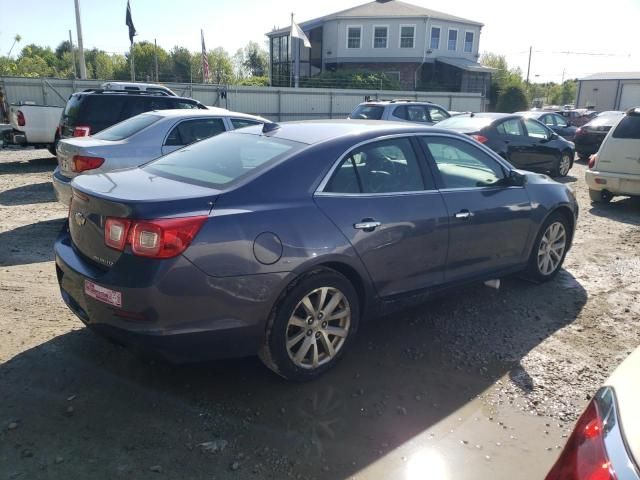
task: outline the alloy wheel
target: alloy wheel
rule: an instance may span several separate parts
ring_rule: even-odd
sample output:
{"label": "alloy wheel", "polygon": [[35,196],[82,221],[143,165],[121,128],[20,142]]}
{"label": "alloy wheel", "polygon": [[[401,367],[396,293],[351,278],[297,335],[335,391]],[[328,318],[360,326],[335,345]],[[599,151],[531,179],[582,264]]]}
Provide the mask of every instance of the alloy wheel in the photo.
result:
{"label": "alloy wheel", "polygon": [[347,298],[339,289],[332,287],[322,287],[314,290],[303,297],[292,312],[287,325],[286,336],[286,346],[289,357],[296,366],[306,369],[314,369],[331,361],[337,355],[344,345],[348,335],[351,323],[351,310]]}
{"label": "alloy wheel", "polygon": [[560,222],[553,222],[545,231],[540,241],[537,258],[537,263],[540,273],[545,276],[550,275],[557,269],[561,262],[565,252],[567,241],[566,231],[564,225]]}
{"label": "alloy wheel", "polygon": [[571,167],[571,159],[569,155],[565,154],[563,154],[560,160],[560,162],[558,170],[561,176],[566,176],[568,173]]}

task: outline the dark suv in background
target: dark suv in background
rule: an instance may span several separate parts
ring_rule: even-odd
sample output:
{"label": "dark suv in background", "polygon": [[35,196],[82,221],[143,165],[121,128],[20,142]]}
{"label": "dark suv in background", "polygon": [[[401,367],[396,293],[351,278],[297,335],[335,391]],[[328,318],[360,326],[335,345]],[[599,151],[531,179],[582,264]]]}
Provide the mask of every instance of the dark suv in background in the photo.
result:
{"label": "dark suv in background", "polygon": [[126,119],[148,111],[174,109],[204,109],[208,108],[196,100],[176,96],[169,89],[149,89],[145,90],[122,88],[114,89],[105,84],[108,88],[88,89],[71,95],[63,112],[56,136],[56,143],[60,138],[79,137],[92,135]]}

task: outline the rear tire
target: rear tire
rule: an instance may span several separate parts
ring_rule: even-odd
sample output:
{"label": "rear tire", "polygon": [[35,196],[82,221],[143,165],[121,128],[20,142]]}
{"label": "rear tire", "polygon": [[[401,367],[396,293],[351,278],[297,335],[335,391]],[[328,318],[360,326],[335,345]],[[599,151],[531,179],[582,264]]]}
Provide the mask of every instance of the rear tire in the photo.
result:
{"label": "rear tire", "polygon": [[296,381],[304,381],[316,378],[334,366],[339,360],[352,342],[358,327],[360,312],[358,295],[350,281],[338,272],[327,268],[321,268],[305,274],[288,288],[277,302],[269,319],[264,343],[259,353],[259,357],[267,367],[286,379]]}
{"label": "rear tire", "polygon": [[609,203],[612,198],[612,194],[605,190],[600,191],[598,190],[589,189],[589,194],[590,198],[593,203]]}
{"label": "rear tire", "polygon": [[563,152],[560,157],[556,161],[554,167],[552,170],[552,177],[565,177],[569,172],[573,164],[572,159],[570,154],[566,152]]}
{"label": "rear tire", "polygon": [[562,266],[569,246],[570,236],[570,224],[566,217],[560,212],[555,212],[550,215],[541,227],[534,244],[529,260],[527,271],[527,276],[532,279],[539,282],[545,282],[550,280],[555,277]]}

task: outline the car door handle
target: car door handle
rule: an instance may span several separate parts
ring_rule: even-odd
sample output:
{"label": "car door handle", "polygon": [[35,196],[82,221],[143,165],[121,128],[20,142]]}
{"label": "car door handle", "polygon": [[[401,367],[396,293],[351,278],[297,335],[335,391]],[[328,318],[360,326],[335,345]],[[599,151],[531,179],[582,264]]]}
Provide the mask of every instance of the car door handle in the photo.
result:
{"label": "car door handle", "polygon": [[474,216],[474,214],[468,210],[461,210],[461,211],[455,214],[455,218],[460,219],[465,219],[463,220],[469,219]]}
{"label": "car door handle", "polygon": [[374,220],[364,219],[362,222],[354,224],[354,228],[359,230],[363,230],[366,232],[371,232],[382,225],[381,222],[376,221]]}

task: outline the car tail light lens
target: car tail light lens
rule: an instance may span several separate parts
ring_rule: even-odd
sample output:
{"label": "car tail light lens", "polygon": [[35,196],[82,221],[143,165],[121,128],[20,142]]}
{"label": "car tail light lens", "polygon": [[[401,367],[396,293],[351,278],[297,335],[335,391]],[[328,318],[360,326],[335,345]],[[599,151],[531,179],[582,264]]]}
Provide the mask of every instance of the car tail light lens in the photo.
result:
{"label": "car tail light lens", "polygon": [[18,110],[16,114],[18,125],[22,127],[26,125],[26,120],[24,115],[22,111]]}
{"label": "car tail light lens", "polygon": [[82,137],[89,136],[92,129],[88,126],[76,126],[73,131],[73,137]]}
{"label": "car tail light lens", "polygon": [[578,421],[561,455],[547,476],[545,480],[617,480],[616,474],[613,469],[606,450],[603,437],[603,419],[596,402],[592,400],[583,414]]}
{"label": "car tail light lens", "polygon": [[104,163],[105,159],[100,157],[91,157],[87,156],[75,155],[72,160],[73,164],[73,172],[81,172],[98,168]]}
{"label": "car tail light lens", "polygon": [[581,135],[585,133],[583,129],[584,128],[578,128],[575,133],[575,135],[576,137]]}
{"label": "car tail light lens", "polygon": [[127,242],[130,226],[131,228],[131,221],[126,219],[111,218],[107,218],[105,225],[104,236],[105,234],[105,244],[110,247],[119,251],[123,251]]}
{"label": "car tail light lens", "polygon": [[478,141],[478,142],[483,144],[487,142],[488,140],[488,138],[482,135],[471,135],[471,137]]}
{"label": "car tail light lens", "polygon": [[591,155],[588,163],[588,167],[589,169],[593,169],[595,166],[597,162],[597,154],[592,154],[594,155]]}
{"label": "car tail light lens", "polygon": [[131,247],[132,253],[139,256],[162,259],[174,257],[184,252],[191,243],[208,217],[204,216],[182,218],[150,220],[139,221],[113,218],[108,218],[105,227],[105,243],[112,248],[122,251],[128,243]]}

